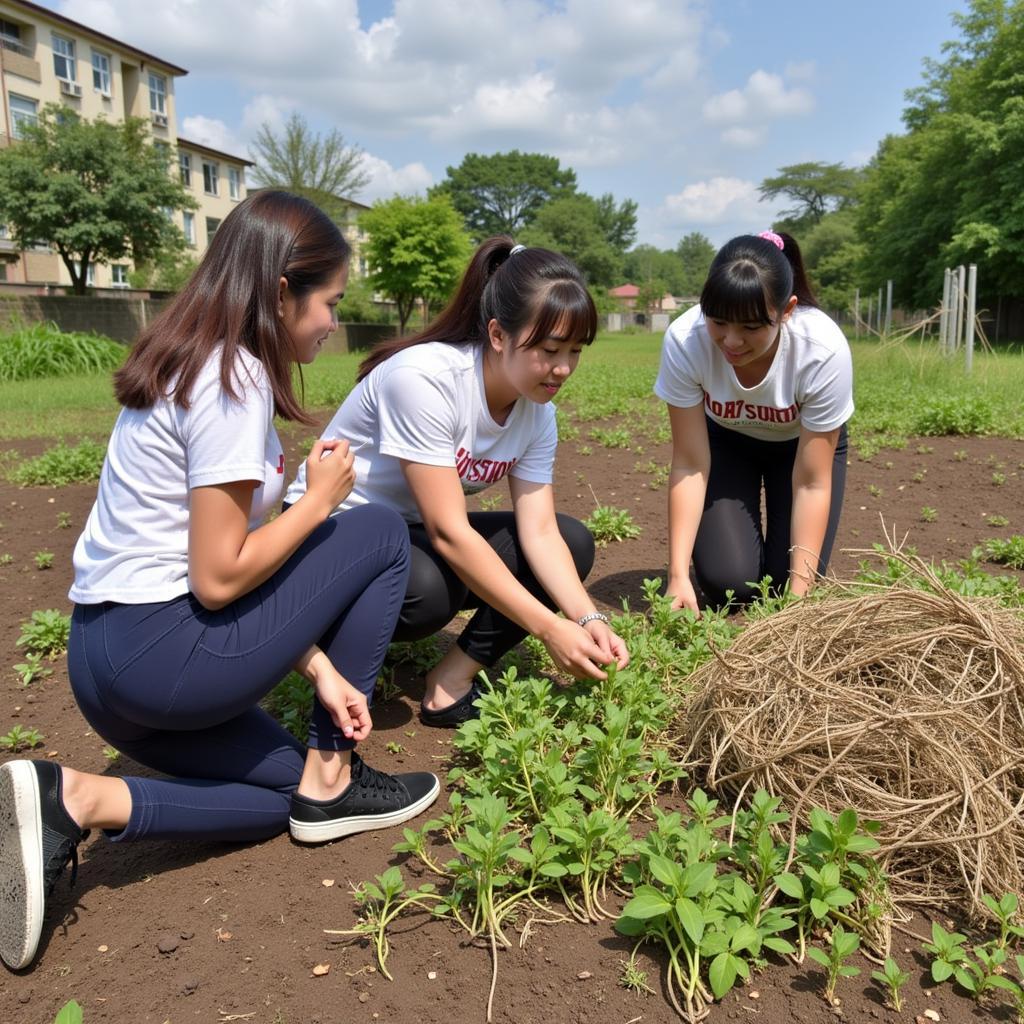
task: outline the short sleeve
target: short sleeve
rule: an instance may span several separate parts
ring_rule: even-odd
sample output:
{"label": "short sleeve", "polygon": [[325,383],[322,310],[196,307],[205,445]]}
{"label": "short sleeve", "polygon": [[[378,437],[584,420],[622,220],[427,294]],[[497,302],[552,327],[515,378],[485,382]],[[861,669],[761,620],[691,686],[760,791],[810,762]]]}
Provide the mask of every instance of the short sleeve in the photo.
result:
{"label": "short sleeve", "polygon": [[236,400],[226,393],[221,385],[219,360],[212,360],[204,370],[193,389],[184,425],[184,433],[187,449],[188,488],[250,480],[265,483],[265,447],[273,416],[273,394],[262,367],[258,365],[250,370],[240,361],[236,366],[236,387],[240,397]]}
{"label": "short sleeve", "polygon": [[848,421],[854,410],[852,390],[852,360],[849,348],[844,339],[828,358],[810,367],[803,389],[804,394],[796,396],[800,406],[800,420],[803,428],[815,432],[828,432],[838,428]]}
{"label": "short sleeve", "polygon": [[687,330],[679,336],[673,324],[666,332],[662,347],[659,371],[654,387],[654,394],[670,405],[682,408],[687,408],[704,404],[704,390],[701,378],[685,345],[686,340],[692,337],[692,330]]}
{"label": "short sleeve", "polygon": [[553,470],[558,440],[555,408],[550,404],[537,408],[545,417],[523,454],[517,461],[509,475],[521,480],[533,483],[550,484],[553,480]]}
{"label": "short sleeve", "polygon": [[435,378],[423,369],[413,366],[397,366],[383,377],[379,385],[377,405],[379,425],[379,450],[381,454],[433,466],[456,466],[455,441],[458,429],[459,416],[450,374]]}

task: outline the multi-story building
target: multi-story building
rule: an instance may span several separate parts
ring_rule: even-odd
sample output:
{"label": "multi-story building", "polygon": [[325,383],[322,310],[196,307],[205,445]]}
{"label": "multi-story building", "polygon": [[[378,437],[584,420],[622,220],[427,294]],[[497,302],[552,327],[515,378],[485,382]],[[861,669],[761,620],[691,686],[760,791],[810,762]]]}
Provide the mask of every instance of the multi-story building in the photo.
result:
{"label": "multi-story building", "polygon": [[[178,136],[174,82],[188,71],[27,0],[0,0],[0,147],[16,142],[22,126],[35,120],[48,103],[63,103],[87,120],[102,116],[117,122],[132,116],[148,119],[155,144],[164,144],[177,150],[179,172],[199,203],[198,210],[171,214],[199,256],[222,219],[246,193],[245,171],[250,161],[183,139]],[[70,277],[57,254],[44,245],[19,253],[0,224],[0,280],[30,284],[70,285]],[[127,262],[90,267],[88,282],[98,288],[126,288],[131,265]]]}

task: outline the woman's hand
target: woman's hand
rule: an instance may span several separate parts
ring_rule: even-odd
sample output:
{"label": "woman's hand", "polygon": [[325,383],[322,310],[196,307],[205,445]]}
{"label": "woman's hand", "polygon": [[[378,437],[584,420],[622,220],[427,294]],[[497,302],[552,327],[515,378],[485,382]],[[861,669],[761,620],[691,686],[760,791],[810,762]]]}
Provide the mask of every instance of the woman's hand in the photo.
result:
{"label": "woman's hand", "polygon": [[602,651],[602,664],[607,665],[615,662],[617,668],[621,670],[627,666],[630,660],[628,651],[623,640],[615,634],[607,623],[598,619],[589,621],[584,627]]}
{"label": "woman's hand", "polygon": [[307,492],[322,502],[332,511],[346,499],[355,484],[354,457],[347,440],[340,439],[322,440],[315,441],[306,462]]}
{"label": "woman's hand", "polygon": [[612,660],[591,635],[587,629],[570,620],[552,616],[552,626],[537,636],[543,643],[558,669],[578,679],[604,680],[607,674],[599,667]]}
{"label": "woman's hand", "polygon": [[335,671],[321,671],[314,685],[317,697],[329,714],[335,724],[347,738],[358,742],[366,739],[373,727],[366,697],[339,673]]}
{"label": "woman's hand", "polygon": [[679,579],[670,578],[666,595],[672,599],[671,609],[687,609],[692,611],[698,619],[701,614],[695,591],[689,576]]}

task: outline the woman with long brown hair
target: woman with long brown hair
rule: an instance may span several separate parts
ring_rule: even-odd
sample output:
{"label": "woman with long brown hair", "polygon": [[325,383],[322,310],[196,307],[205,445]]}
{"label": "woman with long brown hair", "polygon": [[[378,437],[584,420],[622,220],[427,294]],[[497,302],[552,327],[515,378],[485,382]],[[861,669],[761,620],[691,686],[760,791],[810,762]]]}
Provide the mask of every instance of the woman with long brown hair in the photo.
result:
{"label": "woman with long brown hair", "polygon": [[[407,821],[435,800],[439,786],[433,774],[386,775],[364,764],[352,748],[370,732],[369,700],[399,612],[408,576],[408,533],[398,514],[369,506],[331,517],[353,486],[353,456],[343,441],[317,441],[304,465],[307,492],[284,513],[263,524],[265,513],[278,507],[285,477],[283,454],[273,416],[309,423],[292,389],[292,368],[311,361],[336,325],[335,308],[345,289],[350,249],[334,224],[311,203],[287,193],[265,190],[243,201],[224,221],[194,276],[164,314],[143,333],[115,380],[122,409],[110,440],[94,507],[75,549],[68,667],[73,690],[86,721],[114,748],[172,778],[94,776],[46,761],[12,761],[0,766],[0,958],[14,970],[29,964],[37,949],[46,897],[90,828],[102,828],[115,843],[154,837],[259,841],[289,828],[298,841],[315,842]],[[257,704],[293,666],[312,683],[315,693],[307,746],[298,742]]]}

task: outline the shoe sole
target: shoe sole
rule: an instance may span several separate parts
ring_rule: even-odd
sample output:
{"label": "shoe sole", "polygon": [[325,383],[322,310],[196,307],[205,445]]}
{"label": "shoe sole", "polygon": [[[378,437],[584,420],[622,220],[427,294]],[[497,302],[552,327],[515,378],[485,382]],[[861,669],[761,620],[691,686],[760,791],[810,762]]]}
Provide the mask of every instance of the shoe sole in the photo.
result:
{"label": "shoe sole", "polygon": [[11,969],[18,970],[27,965],[35,955],[41,932],[44,905],[42,836],[38,776],[30,761],[14,761],[0,765],[0,958]]}
{"label": "shoe sole", "polygon": [[439,781],[435,778],[434,785],[430,791],[418,800],[399,810],[378,815],[364,815],[335,819],[318,823],[301,822],[289,817],[289,829],[292,838],[298,842],[307,843],[319,843],[371,830],[385,828],[400,824],[418,815],[435,801],[439,793]]}

